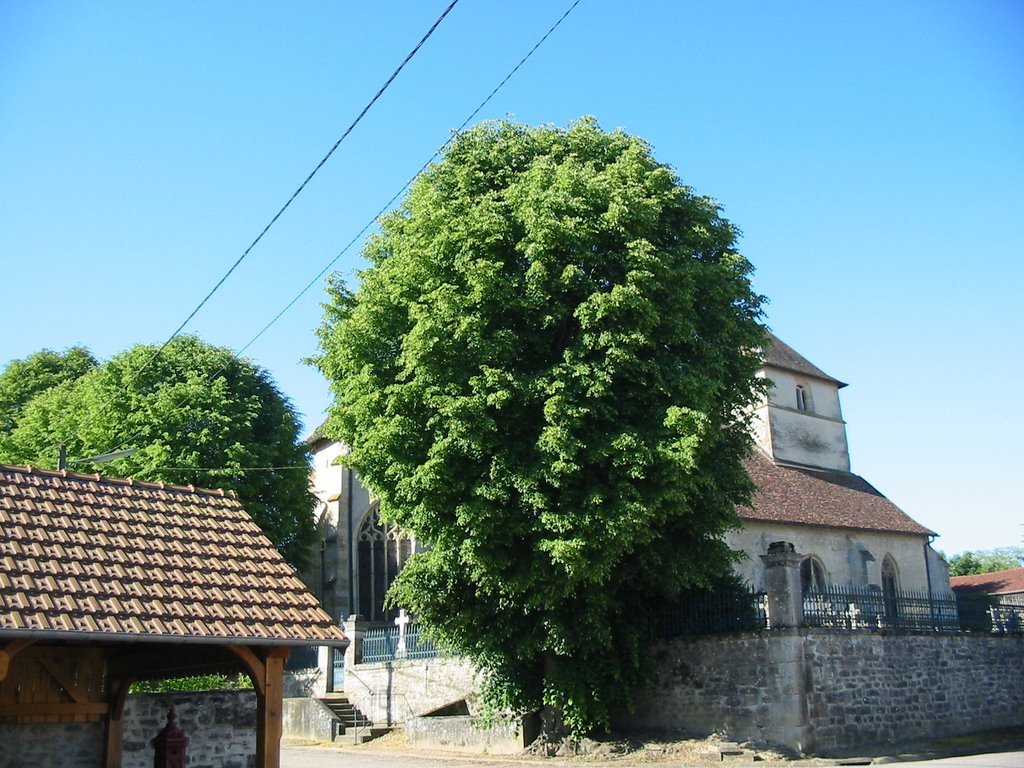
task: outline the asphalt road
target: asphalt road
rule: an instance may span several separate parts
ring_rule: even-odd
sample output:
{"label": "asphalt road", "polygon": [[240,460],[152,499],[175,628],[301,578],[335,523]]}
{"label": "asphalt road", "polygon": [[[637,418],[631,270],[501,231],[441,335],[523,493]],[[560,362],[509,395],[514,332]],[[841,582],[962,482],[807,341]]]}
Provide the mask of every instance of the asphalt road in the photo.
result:
{"label": "asphalt road", "polygon": [[[283,746],[281,753],[281,768],[523,768],[537,766],[549,768],[562,768],[569,766],[592,768],[630,768],[641,765],[645,768],[655,768],[659,765],[678,768],[684,764],[678,762],[650,763],[634,763],[622,758],[611,762],[599,762],[550,759],[545,760],[517,757],[513,759],[452,755],[443,755],[433,752],[421,755],[410,752],[389,752],[381,750],[342,749],[326,746]],[[1024,768],[1024,750],[910,762],[889,763],[892,767],[905,768]],[[809,765],[824,765],[826,761],[809,761]],[[743,768],[756,765],[744,763]]]}

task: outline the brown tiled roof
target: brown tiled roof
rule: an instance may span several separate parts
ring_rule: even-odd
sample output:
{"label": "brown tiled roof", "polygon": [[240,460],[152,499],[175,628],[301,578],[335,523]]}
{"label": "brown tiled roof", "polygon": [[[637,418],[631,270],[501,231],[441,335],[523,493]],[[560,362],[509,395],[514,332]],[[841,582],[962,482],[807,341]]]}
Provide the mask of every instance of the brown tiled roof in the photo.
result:
{"label": "brown tiled roof", "polygon": [[952,589],[958,592],[995,594],[1007,594],[1024,593],[1024,567],[982,574],[950,577],[950,582]]}
{"label": "brown tiled roof", "polygon": [[757,452],[744,462],[749,475],[757,487],[752,507],[743,507],[738,510],[741,518],[746,521],[789,523],[863,530],[929,535],[935,534],[912,519],[859,476],[838,471],[804,468],[776,464],[761,452]]}
{"label": "brown tiled roof", "polygon": [[166,641],[286,645],[343,644],[345,638],[231,493],[0,465],[0,636],[53,636]]}
{"label": "brown tiled roof", "polygon": [[834,383],[840,388],[848,385],[828,375],[773,334],[768,332],[768,343],[764,350],[764,360],[766,365],[772,366],[802,374]]}

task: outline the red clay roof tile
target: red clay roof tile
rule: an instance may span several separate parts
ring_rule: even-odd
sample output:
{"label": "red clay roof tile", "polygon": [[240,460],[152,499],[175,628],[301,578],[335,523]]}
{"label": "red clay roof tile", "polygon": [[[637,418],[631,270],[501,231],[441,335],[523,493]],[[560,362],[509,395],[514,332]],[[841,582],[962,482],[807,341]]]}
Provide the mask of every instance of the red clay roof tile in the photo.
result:
{"label": "red clay roof tile", "polygon": [[951,577],[950,582],[952,589],[959,593],[1012,594],[1024,593],[1024,567],[994,572],[964,576]]}
{"label": "red clay roof tile", "polygon": [[167,485],[0,465],[0,633],[11,636],[26,632],[118,634],[127,632],[134,638],[189,637],[192,641],[265,642],[295,645],[342,644],[344,636],[249,517],[234,495]]}
{"label": "red clay roof tile", "polygon": [[741,507],[738,511],[742,520],[786,523],[923,535],[936,535],[916,522],[861,477],[838,471],[778,465],[761,452],[756,452],[745,463],[748,474],[757,487],[751,507]]}

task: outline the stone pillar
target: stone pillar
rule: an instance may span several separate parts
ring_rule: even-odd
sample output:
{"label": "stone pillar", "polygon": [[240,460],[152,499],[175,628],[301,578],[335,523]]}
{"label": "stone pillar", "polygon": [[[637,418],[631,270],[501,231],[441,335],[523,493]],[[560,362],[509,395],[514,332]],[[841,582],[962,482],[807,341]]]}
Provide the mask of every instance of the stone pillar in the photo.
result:
{"label": "stone pillar", "polygon": [[770,628],[775,629],[800,627],[803,623],[803,605],[800,575],[800,566],[803,556],[796,552],[793,543],[780,541],[769,544],[767,554],[759,556],[765,565]]}
{"label": "stone pillar", "polygon": [[771,697],[769,720],[772,724],[770,740],[777,741],[801,752],[813,751],[814,745],[813,733],[808,724],[808,707],[806,685],[806,665],[804,655],[804,637],[796,630],[803,624],[803,604],[800,565],[804,557],[796,551],[792,543],[781,541],[770,543],[766,555],[760,555],[766,569],[766,578],[770,627],[772,631],[768,637],[769,661],[774,671],[772,677],[775,689]]}
{"label": "stone pillar", "polygon": [[363,652],[363,639],[368,623],[361,615],[352,614],[343,622],[343,632],[350,641],[345,651],[345,669],[347,670],[362,662]]}

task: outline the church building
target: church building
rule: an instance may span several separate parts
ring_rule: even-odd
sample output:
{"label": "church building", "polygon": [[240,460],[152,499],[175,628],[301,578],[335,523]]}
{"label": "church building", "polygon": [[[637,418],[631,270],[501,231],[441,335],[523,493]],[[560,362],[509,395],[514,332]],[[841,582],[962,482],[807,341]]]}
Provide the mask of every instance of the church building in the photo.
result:
{"label": "church building", "polygon": [[[804,557],[801,569],[805,590],[833,585],[884,591],[917,591],[945,597],[950,593],[948,569],[929,544],[936,534],[912,519],[861,477],[851,473],[845,422],[840,407],[839,391],[845,384],[827,374],[771,334],[760,374],[773,384],[753,415],[754,452],[745,465],[757,488],[752,505],[738,510],[743,526],[725,537],[732,548],[745,554],[735,571],[756,589],[765,589],[764,568],[759,557],[774,541],[790,541]],[[314,457],[311,488],[320,501],[317,512],[322,538],[312,569],[305,576],[308,585],[336,621],[357,613],[372,621],[392,620],[395,614],[383,609],[383,595],[398,571],[417,548],[419,542],[399,529],[381,522],[377,505],[354,473],[336,463],[345,447],[316,432],[308,441]]]}

